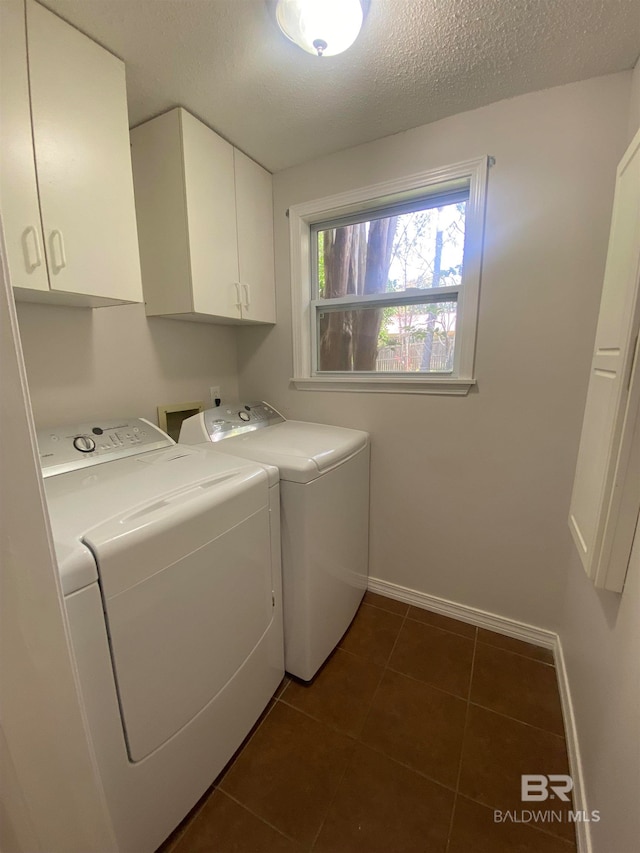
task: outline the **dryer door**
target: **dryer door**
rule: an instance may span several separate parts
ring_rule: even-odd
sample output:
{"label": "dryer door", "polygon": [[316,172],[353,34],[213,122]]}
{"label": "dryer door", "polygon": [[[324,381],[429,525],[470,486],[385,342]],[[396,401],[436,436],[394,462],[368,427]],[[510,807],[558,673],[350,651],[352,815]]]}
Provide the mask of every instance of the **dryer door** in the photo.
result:
{"label": "dryer door", "polygon": [[83,539],[96,556],[110,640],[111,652],[130,760],[141,760],[187,725],[231,680],[266,632],[273,618],[268,499],[268,489],[265,472],[222,476],[175,492],[90,531]]}

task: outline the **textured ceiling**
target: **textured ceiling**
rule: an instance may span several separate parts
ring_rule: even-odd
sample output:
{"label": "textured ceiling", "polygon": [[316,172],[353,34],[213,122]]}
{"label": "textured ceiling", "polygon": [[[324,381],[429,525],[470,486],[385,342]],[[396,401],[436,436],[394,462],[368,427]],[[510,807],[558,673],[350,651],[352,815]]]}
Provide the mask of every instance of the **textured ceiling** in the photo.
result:
{"label": "textured ceiling", "polygon": [[360,37],[351,49],[340,56],[320,59],[306,54],[279,34],[265,0],[43,0],[46,5],[122,58],[126,62],[131,125],[137,124],[176,105],[182,105],[271,171],[522,93],[631,68],[640,53],[640,0],[372,0]]}

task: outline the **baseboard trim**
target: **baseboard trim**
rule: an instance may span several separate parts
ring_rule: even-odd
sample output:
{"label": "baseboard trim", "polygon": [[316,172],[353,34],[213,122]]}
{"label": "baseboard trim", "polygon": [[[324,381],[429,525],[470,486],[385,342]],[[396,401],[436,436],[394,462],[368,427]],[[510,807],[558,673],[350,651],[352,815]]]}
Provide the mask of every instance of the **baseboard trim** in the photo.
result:
{"label": "baseboard trim", "polygon": [[[553,650],[561,701],[570,771],[573,781],[574,811],[588,815],[588,811],[576,724],[566,666],[559,636],[554,632],[468,606],[434,596],[377,578],[369,577],[368,589],[372,592],[483,628]],[[592,853],[590,823],[581,821],[575,823],[578,853]]]}
{"label": "baseboard trim", "polygon": [[468,606],[437,597],[376,578],[369,577],[368,588],[371,592],[379,593],[393,599],[447,616],[518,639],[553,650],[556,646],[557,636],[554,632]]}
{"label": "baseboard trim", "polygon": [[[585,815],[589,814],[577,729],[566,666],[560,637],[557,635],[554,650],[554,655],[562,709],[570,771],[574,786],[573,791],[574,810]],[[592,853],[590,826],[588,822],[581,821],[576,823],[577,853]]]}

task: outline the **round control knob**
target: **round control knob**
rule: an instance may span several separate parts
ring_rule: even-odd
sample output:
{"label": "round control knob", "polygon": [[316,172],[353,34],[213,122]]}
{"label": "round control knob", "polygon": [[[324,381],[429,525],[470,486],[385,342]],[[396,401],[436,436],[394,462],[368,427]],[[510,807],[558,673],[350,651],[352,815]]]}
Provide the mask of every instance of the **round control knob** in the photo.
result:
{"label": "round control knob", "polygon": [[74,438],[73,443],[74,448],[81,452],[86,453],[93,452],[96,446],[95,441],[90,437],[85,435],[81,435]]}
{"label": "round control knob", "polygon": [[246,422],[250,421],[251,416],[248,412],[244,411],[239,411],[238,413],[239,417],[241,420]]}

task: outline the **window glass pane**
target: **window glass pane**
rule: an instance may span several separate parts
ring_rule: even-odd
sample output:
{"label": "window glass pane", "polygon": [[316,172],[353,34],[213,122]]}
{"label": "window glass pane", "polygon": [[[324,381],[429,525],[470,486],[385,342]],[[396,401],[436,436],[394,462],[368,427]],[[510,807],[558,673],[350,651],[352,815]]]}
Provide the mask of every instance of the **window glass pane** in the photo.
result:
{"label": "window glass pane", "polygon": [[404,304],[386,307],[360,307],[342,311],[318,309],[318,371],[359,371],[423,373],[451,373],[453,366],[457,302],[450,301],[413,304]]}
{"label": "window glass pane", "polygon": [[461,285],[463,259],[466,201],[458,201],[408,213],[372,219],[357,223],[317,231],[316,260],[318,298],[327,299],[351,295],[398,292],[414,289]]}

